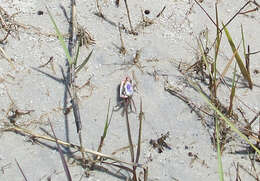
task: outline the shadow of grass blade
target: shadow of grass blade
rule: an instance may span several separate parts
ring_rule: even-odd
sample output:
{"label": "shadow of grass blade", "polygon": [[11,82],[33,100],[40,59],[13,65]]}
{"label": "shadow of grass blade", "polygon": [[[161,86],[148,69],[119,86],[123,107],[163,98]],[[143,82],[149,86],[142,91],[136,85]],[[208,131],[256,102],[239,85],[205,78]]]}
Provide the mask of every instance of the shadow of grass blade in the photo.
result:
{"label": "shadow of grass blade", "polygon": [[46,6],[47,11],[52,23],[53,24],[57,35],[58,35],[58,40],[59,38],[60,44],[61,44],[63,49],[65,53],[69,64],[72,65],[73,63],[73,61],[71,57],[68,49],[66,45],[63,37],[57,26],[53,17],[51,13],[47,7]]}
{"label": "shadow of grass blade", "polygon": [[216,123],[216,132],[217,144],[217,148],[218,164],[219,180],[221,181],[225,181],[224,180],[223,168],[222,163],[221,151],[220,140],[219,125],[219,120],[217,118]]}
{"label": "shadow of grass blade", "polygon": [[196,83],[188,79],[188,81],[190,84],[191,85],[197,90],[205,101],[219,116],[230,126],[231,130],[238,134],[241,138],[245,140],[260,156],[260,151],[255,145],[251,143],[247,137],[248,136],[246,136],[237,129],[232,122],[230,122],[228,118],[224,115],[221,112],[208,98],[202,91]]}
{"label": "shadow of grass blade", "polygon": [[78,73],[86,64],[89,60],[92,54],[93,50],[92,50],[87,57],[83,62],[83,63],[76,68],[76,73]]}
{"label": "shadow of grass blade", "polygon": [[29,181],[28,180],[25,175],[17,160],[15,158],[15,161],[19,169],[19,170],[23,176],[25,181]]}
{"label": "shadow of grass blade", "polygon": [[235,52],[235,57],[238,64],[240,70],[244,78],[248,81],[249,87],[251,89],[253,88],[253,84],[249,73],[245,67],[241,58],[238,53],[233,41],[229,33],[229,32],[225,26],[224,29],[224,30],[229,42],[231,48],[233,52],[234,54]]}
{"label": "shadow of grass blade", "polygon": [[68,181],[72,181],[71,175],[66,162],[65,159],[65,158],[61,150],[59,143],[58,144],[57,138],[54,131],[53,127],[49,119],[48,119],[53,135],[55,139],[56,144],[61,158],[64,170],[66,174],[66,176]]}

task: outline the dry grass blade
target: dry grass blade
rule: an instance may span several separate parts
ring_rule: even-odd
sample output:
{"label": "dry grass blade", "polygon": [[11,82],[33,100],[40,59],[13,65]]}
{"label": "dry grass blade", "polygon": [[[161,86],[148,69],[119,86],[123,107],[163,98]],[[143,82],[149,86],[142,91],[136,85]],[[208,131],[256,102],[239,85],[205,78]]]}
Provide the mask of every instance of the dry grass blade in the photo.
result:
{"label": "dry grass blade", "polygon": [[229,42],[230,46],[232,50],[235,55],[236,60],[238,64],[240,70],[244,78],[248,81],[249,85],[250,90],[251,89],[253,88],[253,84],[249,73],[245,67],[241,58],[238,53],[233,41],[226,27],[224,27],[224,30]]}
{"label": "dry grass blade", "polygon": [[212,80],[210,76],[210,81],[210,83],[209,81],[211,92],[211,94],[216,101],[217,93],[217,86],[216,82],[217,78],[216,79],[217,69],[217,59],[219,51],[222,35],[219,28],[219,24],[218,13],[217,3],[215,3],[215,7],[216,21],[216,38],[215,51],[214,62],[211,66],[211,74],[213,75]]}
{"label": "dry grass blade", "polygon": [[19,170],[23,176],[25,180],[26,181],[28,181],[24,173],[17,160],[15,159],[17,165],[19,169]]}
{"label": "dry grass blade", "polygon": [[245,41],[243,27],[241,23],[241,31],[242,39],[243,47],[243,51],[245,59],[247,59],[247,56],[250,56],[246,54],[246,50]]}
{"label": "dry grass blade", "polygon": [[53,127],[49,119],[48,119],[53,135],[55,139],[56,144],[61,158],[64,170],[66,174],[67,179],[68,181],[72,181],[71,175],[69,169],[68,170],[68,166],[67,164],[64,156],[61,149],[59,144],[57,140],[57,138],[54,131]]}
{"label": "dry grass blade", "polygon": [[237,47],[236,52],[234,52],[232,56],[228,62],[220,76],[221,77],[220,80],[219,78],[217,82],[216,83],[217,88],[218,87],[221,81],[221,79],[222,78],[223,79],[227,72],[230,67],[230,66],[234,59],[236,54],[239,47],[238,45],[238,49]]}
{"label": "dry grass blade", "polygon": [[228,115],[231,115],[232,114],[233,102],[234,96],[235,98],[236,83],[235,79],[236,75],[236,64],[235,67],[233,75],[232,84],[232,85],[230,97],[230,103],[228,111]]}
{"label": "dry grass blade", "polygon": [[216,24],[217,28],[216,26],[217,30],[216,28],[217,36],[216,40],[215,53],[215,62],[216,62],[218,55],[219,50],[222,36],[222,34],[220,30],[219,25],[218,13],[217,2],[215,5],[216,19]]}
{"label": "dry grass blade", "polygon": [[246,63],[246,69],[249,75],[250,75],[250,48],[248,44],[248,54],[246,51],[245,41],[243,27],[241,23],[241,31],[243,46],[243,50],[244,56]]}

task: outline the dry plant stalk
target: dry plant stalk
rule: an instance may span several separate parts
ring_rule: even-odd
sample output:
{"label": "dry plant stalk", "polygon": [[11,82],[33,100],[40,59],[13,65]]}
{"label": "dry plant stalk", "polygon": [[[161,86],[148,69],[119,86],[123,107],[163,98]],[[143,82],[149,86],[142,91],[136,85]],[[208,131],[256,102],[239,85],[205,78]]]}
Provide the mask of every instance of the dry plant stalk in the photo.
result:
{"label": "dry plant stalk", "polygon": [[104,16],[102,12],[102,10],[99,4],[99,0],[96,0],[97,10],[98,8],[98,14],[97,15],[102,18],[104,18]]}
{"label": "dry plant stalk", "polygon": [[11,66],[13,70],[14,68],[15,70],[15,67],[13,63],[13,60],[7,56],[7,55],[4,50],[0,47],[0,55],[4,57],[4,59],[6,59]]}
{"label": "dry plant stalk", "polygon": [[[103,164],[102,159],[107,159],[112,160],[119,163],[125,164],[131,166],[135,166],[140,168],[144,168],[145,166],[144,164],[140,164],[132,162],[128,162],[123,160],[121,160],[115,157],[92,150],[82,147],[78,145],[66,142],[59,139],[57,139],[57,143],[66,147],[72,148],[77,150],[78,151],[82,151],[85,153],[87,153],[99,156],[101,158],[100,160]],[[36,141],[39,139],[41,139],[47,141],[56,142],[56,139],[52,137],[48,136],[44,136],[42,135],[36,134],[27,129],[19,127],[20,126],[14,125],[8,125],[4,128],[1,128],[0,131],[5,132],[10,132],[19,133],[26,136],[26,135],[30,137],[32,140]]]}
{"label": "dry plant stalk", "polygon": [[0,39],[0,43],[5,42],[3,41],[7,40],[8,36],[12,34],[13,33],[18,34],[18,29],[19,25],[14,21],[14,18],[17,13],[14,14],[10,16],[1,6],[0,9],[0,29],[4,34],[5,32],[5,35],[3,39]]}
{"label": "dry plant stalk", "polygon": [[122,37],[122,33],[120,25],[120,24],[119,22],[118,26],[120,38],[121,44],[120,51],[119,52],[124,55],[125,55],[127,51],[124,45],[123,38]]}

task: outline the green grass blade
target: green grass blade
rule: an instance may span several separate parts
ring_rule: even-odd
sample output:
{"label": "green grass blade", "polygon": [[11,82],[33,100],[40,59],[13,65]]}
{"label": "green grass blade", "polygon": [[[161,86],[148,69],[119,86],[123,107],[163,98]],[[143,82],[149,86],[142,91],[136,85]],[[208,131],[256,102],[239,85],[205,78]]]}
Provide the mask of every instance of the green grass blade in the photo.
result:
{"label": "green grass blade", "polygon": [[87,57],[83,62],[83,63],[76,68],[76,73],[78,73],[86,64],[89,60],[92,54],[93,50],[92,50]]}
{"label": "green grass blade", "polygon": [[110,108],[110,98],[109,100],[108,107],[106,119],[105,125],[103,133],[103,137],[105,138],[106,137],[108,128],[110,124],[109,118]]}
{"label": "green grass blade", "polygon": [[230,122],[230,120],[218,110],[218,109],[208,98],[202,91],[197,84],[193,82],[190,80],[188,80],[191,85],[200,93],[202,97],[209,106],[227,123],[225,124],[228,124],[232,130],[236,133],[250,145],[260,156],[260,151],[255,145],[251,143],[247,137],[236,128],[232,122]]}
{"label": "green grass blade", "polygon": [[251,89],[253,88],[253,84],[249,73],[245,67],[241,58],[238,53],[233,41],[229,33],[229,32],[225,26],[224,29],[224,30],[229,42],[231,48],[233,52],[234,54],[235,52],[235,57],[238,64],[240,70],[244,78],[248,81],[249,85],[250,90]]}
{"label": "green grass blade", "polygon": [[53,17],[51,13],[47,7],[46,6],[47,11],[52,23],[54,26],[56,33],[58,36],[58,38],[66,55],[68,61],[71,66],[73,63],[73,61],[71,57],[68,49],[66,45],[63,37],[57,26]]}
{"label": "green grass blade", "polygon": [[112,115],[111,116],[109,120],[110,106],[110,100],[109,98],[108,108],[106,118],[105,124],[103,132],[103,135],[101,137],[100,143],[97,151],[100,152],[101,152],[101,149],[102,147],[107,134],[108,129],[110,124],[110,122]]}
{"label": "green grass blade", "polygon": [[216,133],[217,143],[217,147],[218,163],[218,167],[219,177],[220,181],[224,181],[224,176],[223,171],[222,160],[221,153],[220,142],[219,127],[219,121],[217,118],[216,123]]}

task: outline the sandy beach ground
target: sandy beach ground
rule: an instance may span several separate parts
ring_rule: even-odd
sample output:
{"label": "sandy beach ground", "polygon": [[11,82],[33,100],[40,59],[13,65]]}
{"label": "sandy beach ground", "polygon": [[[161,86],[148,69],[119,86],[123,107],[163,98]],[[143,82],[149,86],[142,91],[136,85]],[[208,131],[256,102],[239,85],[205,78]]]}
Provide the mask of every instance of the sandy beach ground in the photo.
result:
{"label": "sandy beach ground", "polygon": [[[212,113],[199,93],[190,86],[180,70],[185,70],[201,58],[197,39],[201,38],[204,46],[206,42],[202,35],[208,34],[208,47],[212,46],[216,36],[216,27],[197,4],[192,0],[129,0],[128,3],[132,24],[138,35],[129,34],[122,30],[122,36],[126,50],[125,56],[120,53],[121,42],[119,34],[118,23],[129,29],[126,7],[123,0],[119,1],[119,7],[115,6],[115,0],[100,0],[99,4],[105,19],[98,16],[96,0],[79,0],[76,5],[77,21],[92,38],[96,44],[81,47],[78,61],[81,62],[93,51],[88,63],[77,75],[76,85],[83,88],[78,89],[79,109],[82,121],[82,138],[84,147],[96,151],[104,129],[109,99],[111,104],[110,109],[118,104],[118,85],[127,76],[131,77],[135,86],[133,98],[137,111],[129,114],[129,119],[133,142],[136,146],[138,138],[140,99],[145,117],[143,122],[141,152],[139,163],[145,164],[149,167],[148,180],[155,181],[194,181],[219,180],[217,152],[212,140],[214,133],[214,122],[212,117],[205,115],[203,120],[190,107],[186,102],[166,91],[164,86],[171,85],[180,94],[199,107]],[[58,139],[80,145],[72,111],[65,115],[64,106],[70,107],[70,98],[65,86],[61,70],[67,71],[66,56],[58,39],[46,9],[48,7],[67,43],[69,28],[68,18],[70,17],[71,1],[49,0],[42,1],[26,0],[0,0],[1,13],[6,11],[18,25],[16,31],[10,33],[6,40],[1,42],[0,69],[0,181],[16,181],[24,179],[15,161],[16,159],[29,181],[67,180],[55,143],[44,140],[33,140],[32,137],[11,131],[4,131],[10,124],[10,115],[21,113],[12,122],[38,135],[52,134],[48,120],[51,121]],[[255,170],[248,155],[249,145],[234,132],[229,131],[222,157],[225,180],[235,181],[239,177],[243,181],[254,181],[260,178],[260,169],[259,160],[254,162]],[[254,85],[251,91],[237,66],[237,74],[238,79],[233,111],[239,116],[235,127],[242,128],[244,124],[243,114],[248,121],[253,119],[260,110],[260,53],[250,55],[250,73]],[[246,45],[250,45],[250,52],[260,51],[260,11],[253,11],[249,13],[237,15],[227,27],[237,47],[240,43],[239,54],[243,57],[243,47],[241,43],[241,24],[243,27]],[[81,155],[72,149],[62,147],[73,180],[84,180],[103,181],[126,180],[132,175],[125,170],[103,163],[95,169],[87,171],[89,176],[85,178],[85,171],[72,155]],[[129,145],[125,117],[121,115],[123,108],[114,112],[103,147],[101,152],[130,162],[129,148],[121,149]],[[218,0],[219,23],[227,23],[247,1],[243,0]],[[218,99],[228,108],[235,58],[225,77],[227,85],[221,84],[218,90]],[[223,32],[217,66],[218,71],[222,72],[233,54],[226,37]],[[151,139],[156,140],[169,132],[169,136],[165,141],[170,148],[164,148],[161,153],[149,143]],[[215,0],[204,1],[199,3],[215,21]],[[196,72],[191,70],[187,74],[200,84],[205,93],[209,95],[207,85],[203,84]],[[253,131],[259,134],[259,118],[251,125]],[[251,2],[243,11],[254,10],[257,6]],[[214,47],[207,53],[214,61]],[[149,25],[142,22],[142,12]],[[6,32],[2,29],[0,35],[2,40]],[[136,173],[142,174],[141,169]],[[241,114],[238,108],[245,113]],[[252,138],[252,143],[256,143]],[[45,65],[50,60],[49,64]]]}

